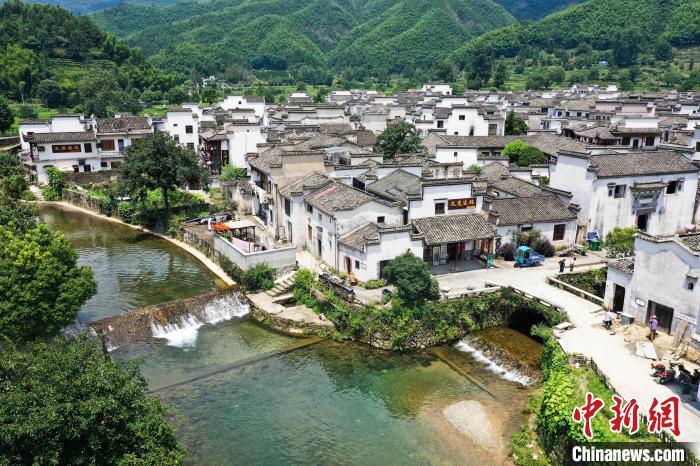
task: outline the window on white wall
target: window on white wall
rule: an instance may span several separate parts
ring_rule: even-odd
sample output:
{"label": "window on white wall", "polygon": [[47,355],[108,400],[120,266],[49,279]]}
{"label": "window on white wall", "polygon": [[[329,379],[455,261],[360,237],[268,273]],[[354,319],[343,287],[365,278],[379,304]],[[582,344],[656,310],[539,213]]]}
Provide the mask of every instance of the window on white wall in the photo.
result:
{"label": "window on white wall", "polygon": [[553,241],[561,241],[565,239],[566,224],[556,224],[558,225],[554,225],[553,236]]}
{"label": "window on white wall", "polygon": [[434,214],[437,215],[444,215],[445,213],[445,201],[441,201],[439,202],[435,202],[434,207]]}

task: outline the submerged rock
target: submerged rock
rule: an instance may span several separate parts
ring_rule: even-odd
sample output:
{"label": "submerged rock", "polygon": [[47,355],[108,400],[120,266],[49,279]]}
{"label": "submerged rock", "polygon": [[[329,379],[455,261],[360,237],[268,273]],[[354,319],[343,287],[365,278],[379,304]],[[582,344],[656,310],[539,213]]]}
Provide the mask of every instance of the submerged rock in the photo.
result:
{"label": "submerged rock", "polygon": [[484,407],[480,402],[473,400],[465,400],[450,405],[443,410],[443,414],[446,418],[456,429],[475,443],[487,449],[494,450],[499,450],[503,449],[502,436],[501,428],[494,425],[488,413]]}

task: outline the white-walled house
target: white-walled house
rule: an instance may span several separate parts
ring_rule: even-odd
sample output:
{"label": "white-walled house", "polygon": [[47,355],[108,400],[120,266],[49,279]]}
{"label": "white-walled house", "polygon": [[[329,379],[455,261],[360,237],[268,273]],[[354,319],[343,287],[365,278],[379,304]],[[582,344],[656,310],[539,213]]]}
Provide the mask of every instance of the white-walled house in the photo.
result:
{"label": "white-walled house", "polygon": [[98,151],[100,156],[100,168],[104,170],[115,169],[119,168],[124,159],[124,153],[125,149],[144,137],[153,132],[153,126],[150,118],[124,115],[118,115],[114,118],[98,118],[94,120],[94,127],[96,131]]}
{"label": "white-walled house", "polygon": [[474,193],[473,186],[473,180],[468,178],[448,178],[446,179],[420,179],[420,192],[410,195],[407,199],[407,216],[409,221],[419,218],[456,215],[482,211],[483,195]]}
{"label": "white-walled house", "polygon": [[48,183],[48,176],[45,171],[49,166],[54,167],[62,171],[88,172],[100,170],[100,161],[97,151],[97,139],[94,131],[89,131],[36,133],[24,135],[24,139],[29,143],[30,149],[25,164],[30,175],[34,180],[41,184]]}
{"label": "white-walled house", "polygon": [[356,280],[363,282],[381,279],[384,267],[393,259],[408,250],[418,257],[422,257],[423,251],[423,242],[420,236],[415,233],[413,225],[391,226],[380,226],[375,223],[370,222],[340,237],[338,242],[340,270],[348,274],[353,274]]}
{"label": "white-walled house", "polygon": [[199,142],[199,117],[196,112],[189,108],[178,108],[168,110],[162,124],[162,130],[168,133],[173,139],[189,149],[196,150]]}
{"label": "white-walled house", "polygon": [[586,231],[596,231],[603,237],[614,227],[636,227],[652,235],[667,236],[682,232],[686,225],[693,223],[694,208],[698,181],[698,169],[683,154],[672,151],[663,150],[591,155],[578,153],[560,152],[550,167],[550,187],[572,193],[571,203],[576,204],[580,207],[578,222]]}
{"label": "white-walled house", "polygon": [[498,235],[501,239],[501,244],[506,244],[514,241],[514,235],[519,232],[534,230],[540,231],[542,237],[546,238],[556,246],[569,245],[575,243],[577,231],[577,214],[573,211],[555,195],[548,195],[544,196],[520,197],[497,199],[487,202],[490,220],[497,228]]}
{"label": "white-walled house", "polygon": [[294,182],[291,183],[279,190],[279,199],[282,206],[279,225],[284,229],[284,236],[287,241],[293,244],[299,249],[307,248],[311,249],[313,245],[308,242],[307,225],[307,208],[304,202],[304,197],[310,194],[321,187],[331,182],[331,180],[326,174],[315,171]]}
{"label": "white-walled house", "polygon": [[344,234],[370,222],[374,222],[380,225],[395,226],[403,225],[403,214],[400,206],[377,198],[366,193],[334,180],[332,183],[323,186],[305,198],[305,206],[307,213],[306,238],[308,249],[330,266],[339,270],[338,237]]}
{"label": "white-walled house", "polygon": [[604,302],[606,308],[633,316],[637,324],[646,325],[651,315],[657,315],[660,330],[671,334],[675,333],[681,321],[686,321],[690,327],[689,335],[699,339],[698,314],[700,307],[700,291],[697,280],[700,276],[700,233],[662,238],[639,233],[635,239],[635,256],[609,263]]}

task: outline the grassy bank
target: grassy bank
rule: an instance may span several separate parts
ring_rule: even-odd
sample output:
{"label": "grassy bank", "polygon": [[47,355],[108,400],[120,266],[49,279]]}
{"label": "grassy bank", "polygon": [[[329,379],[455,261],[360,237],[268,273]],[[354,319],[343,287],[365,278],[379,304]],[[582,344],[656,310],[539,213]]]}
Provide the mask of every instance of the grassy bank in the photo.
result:
{"label": "grassy bank", "polygon": [[[543,348],[541,368],[543,373],[543,383],[541,388],[532,395],[524,412],[531,415],[529,421],[512,437],[511,453],[516,464],[522,466],[551,465],[564,464],[569,446],[575,443],[600,442],[658,442],[658,437],[648,433],[647,426],[640,422],[639,431],[631,437],[625,429],[620,433],[610,432],[609,420],[613,417],[611,411],[613,391],[608,387],[603,379],[588,365],[572,366],[569,356],[565,354],[555,339],[549,336]],[[582,425],[572,420],[573,409],[584,405],[586,396],[589,392],[605,402],[605,406],[592,420],[593,438],[589,440],[583,435]]]}

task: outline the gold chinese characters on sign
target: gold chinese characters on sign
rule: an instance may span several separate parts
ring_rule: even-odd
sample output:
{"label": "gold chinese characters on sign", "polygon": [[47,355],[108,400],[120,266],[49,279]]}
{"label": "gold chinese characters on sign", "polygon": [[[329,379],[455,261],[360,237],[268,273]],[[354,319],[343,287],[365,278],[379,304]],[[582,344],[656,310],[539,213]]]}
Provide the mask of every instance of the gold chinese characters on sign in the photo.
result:
{"label": "gold chinese characters on sign", "polygon": [[476,207],[476,198],[461,198],[459,199],[450,199],[448,202],[448,209],[451,210],[463,209],[472,208]]}

